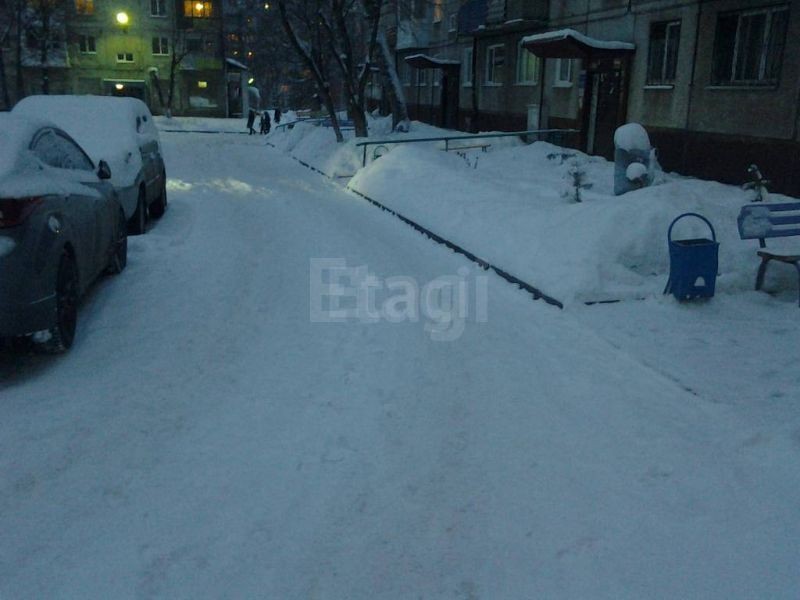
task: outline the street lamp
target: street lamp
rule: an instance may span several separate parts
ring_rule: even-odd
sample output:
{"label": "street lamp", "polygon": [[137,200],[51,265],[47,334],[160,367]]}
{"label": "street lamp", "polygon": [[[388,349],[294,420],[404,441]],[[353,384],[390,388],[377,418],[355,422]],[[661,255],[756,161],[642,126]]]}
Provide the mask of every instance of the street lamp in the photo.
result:
{"label": "street lamp", "polygon": [[124,27],[129,24],[129,17],[127,13],[123,11],[121,11],[116,14],[116,21],[119,25]]}
{"label": "street lamp", "polygon": [[252,85],[254,83],[255,79],[252,77],[248,79],[248,85]]}

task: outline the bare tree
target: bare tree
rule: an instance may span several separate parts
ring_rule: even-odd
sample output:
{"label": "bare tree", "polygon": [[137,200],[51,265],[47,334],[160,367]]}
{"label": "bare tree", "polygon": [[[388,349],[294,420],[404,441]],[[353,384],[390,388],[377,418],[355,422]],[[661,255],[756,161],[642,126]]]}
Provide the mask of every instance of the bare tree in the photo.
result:
{"label": "bare tree", "polygon": [[8,88],[7,74],[5,67],[5,48],[10,38],[12,29],[12,19],[10,18],[13,13],[8,10],[9,8],[4,1],[0,5],[0,86],[2,89],[2,102],[5,109],[10,108],[10,96]]}
{"label": "bare tree", "polygon": [[325,7],[326,0],[278,0],[278,6],[282,24],[291,45],[310,73],[315,83],[320,100],[329,114],[337,142],[343,142],[343,137],[331,92],[331,80],[328,64],[328,46],[325,40],[326,33],[321,14]]}
{"label": "bare tree", "polygon": [[67,5],[67,0],[28,0],[24,13],[24,20],[21,24],[24,28],[26,37],[35,42],[35,51],[29,57],[29,64],[39,67],[41,74],[41,90],[43,94],[50,94],[50,67],[56,64],[63,66],[66,60],[66,55],[64,30]]}

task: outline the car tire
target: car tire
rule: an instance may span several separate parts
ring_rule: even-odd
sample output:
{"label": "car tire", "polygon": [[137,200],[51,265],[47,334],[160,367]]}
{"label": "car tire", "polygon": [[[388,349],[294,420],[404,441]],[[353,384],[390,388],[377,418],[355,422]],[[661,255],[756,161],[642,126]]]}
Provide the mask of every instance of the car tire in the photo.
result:
{"label": "car tire", "polygon": [[127,264],[127,256],[128,246],[126,222],[124,212],[120,211],[120,221],[118,226],[117,237],[110,258],[109,264],[106,270],[109,274],[119,274],[124,270]]}
{"label": "car tire", "polygon": [[56,323],[49,331],[50,335],[49,339],[41,344],[41,348],[46,352],[53,354],[63,353],[70,349],[73,343],[77,326],[77,314],[79,295],[78,275],[77,268],[74,260],[70,255],[65,253],[61,257],[58,270],[56,284]]}
{"label": "car tire", "polygon": [[132,235],[141,235],[146,232],[147,214],[146,194],[145,193],[144,188],[140,188],[138,197],[136,210],[130,220],[128,227],[128,233]]}
{"label": "car tire", "polygon": [[167,201],[166,178],[165,173],[162,177],[163,181],[160,195],[156,199],[149,207],[149,214],[152,218],[157,219],[161,218],[167,210]]}

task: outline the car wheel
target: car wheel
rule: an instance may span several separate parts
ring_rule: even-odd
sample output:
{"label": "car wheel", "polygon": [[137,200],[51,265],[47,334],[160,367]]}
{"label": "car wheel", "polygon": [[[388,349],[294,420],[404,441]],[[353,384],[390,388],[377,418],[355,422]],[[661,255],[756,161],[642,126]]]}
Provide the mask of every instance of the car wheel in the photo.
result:
{"label": "car wheel", "polygon": [[77,314],[79,295],[78,274],[75,262],[68,254],[64,254],[61,258],[58,270],[56,285],[56,323],[49,331],[50,337],[41,344],[42,349],[50,353],[62,353],[68,350],[73,345],[77,323]]}
{"label": "car wheel", "polygon": [[167,207],[166,175],[163,175],[163,182],[160,195],[149,207],[149,213],[152,218],[156,219],[161,218],[166,211]]}
{"label": "car wheel", "polygon": [[111,255],[109,264],[106,271],[111,274],[119,274],[124,270],[127,264],[127,255],[128,245],[126,224],[124,214],[121,210],[120,215],[120,222],[118,227],[117,238]]}
{"label": "car wheel", "polygon": [[146,233],[147,210],[145,190],[142,188],[139,192],[136,210],[129,223],[128,232],[132,235],[140,235]]}

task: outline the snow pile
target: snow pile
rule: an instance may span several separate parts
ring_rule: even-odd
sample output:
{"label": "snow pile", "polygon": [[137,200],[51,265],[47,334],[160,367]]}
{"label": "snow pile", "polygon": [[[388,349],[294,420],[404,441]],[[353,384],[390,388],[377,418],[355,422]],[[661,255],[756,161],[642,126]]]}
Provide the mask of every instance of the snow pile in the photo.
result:
{"label": "snow pile", "polygon": [[629,123],[616,129],[614,136],[614,143],[617,148],[628,151],[637,151],[649,152],[651,148],[651,144],[647,133],[643,126],[637,123]]}
{"label": "snow pile", "polygon": [[[373,146],[369,147],[367,167],[360,170],[361,156],[352,139],[337,146],[329,129],[300,124],[275,144],[332,176],[356,173],[348,185],[566,303],[641,298],[661,294],[669,273],[667,230],[673,219],[683,212],[697,212],[711,219],[721,244],[718,293],[738,293],[752,288],[757,264],[754,243],[739,239],[736,220],[740,207],[748,202],[747,193],[734,186],[671,175],[658,175],[663,184],[639,189],[618,197],[613,195],[614,164],[604,159],[540,141],[524,147],[516,138],[497,138],[486,153],[475,150],[445,153],[440,150],[441,143],[387,144],[380,159],[372,160]],[[622,128],[618,142],[629,148],[649,148],[649,140],[640,125],[631,124]],[[700,220],[684,219],[674,228],[674,239],[708,237],[710,233]],[[414,122],[412,133],[397,137],[403,139],[455,133]],[[565,192],[565,183],[576,168],[581,172],[580,202]],[[775,275],[793,289],[792,273],[777,269]],[[628,171],[637,178],[646,175],[647,166],[636,164]],[[792,247],[792,239],[770,241],[771,249]],[[775,194],[774,200],[787,199]]]}
{"label": "snow pile", "polygon": [[41,118],[45,116],[72,137],[87,153],[96,165],[103,159],[110,165],[112,177],[111,182],[116,187],[126,187],[134,184],[142,167],[140,144],[154,140],[158,143],[158,132],[148,108],[142,101],[132,98],[88,96],[30,96],[20,101],[13,109],[13,114]]}
{"label": "snow pile", "polygon": [[649,174],[649,170],[647,166],[641,163],[635,162],[629,165],[626,170],[626,176],[629,181],[633,182],[638,181],[642,181]]}

